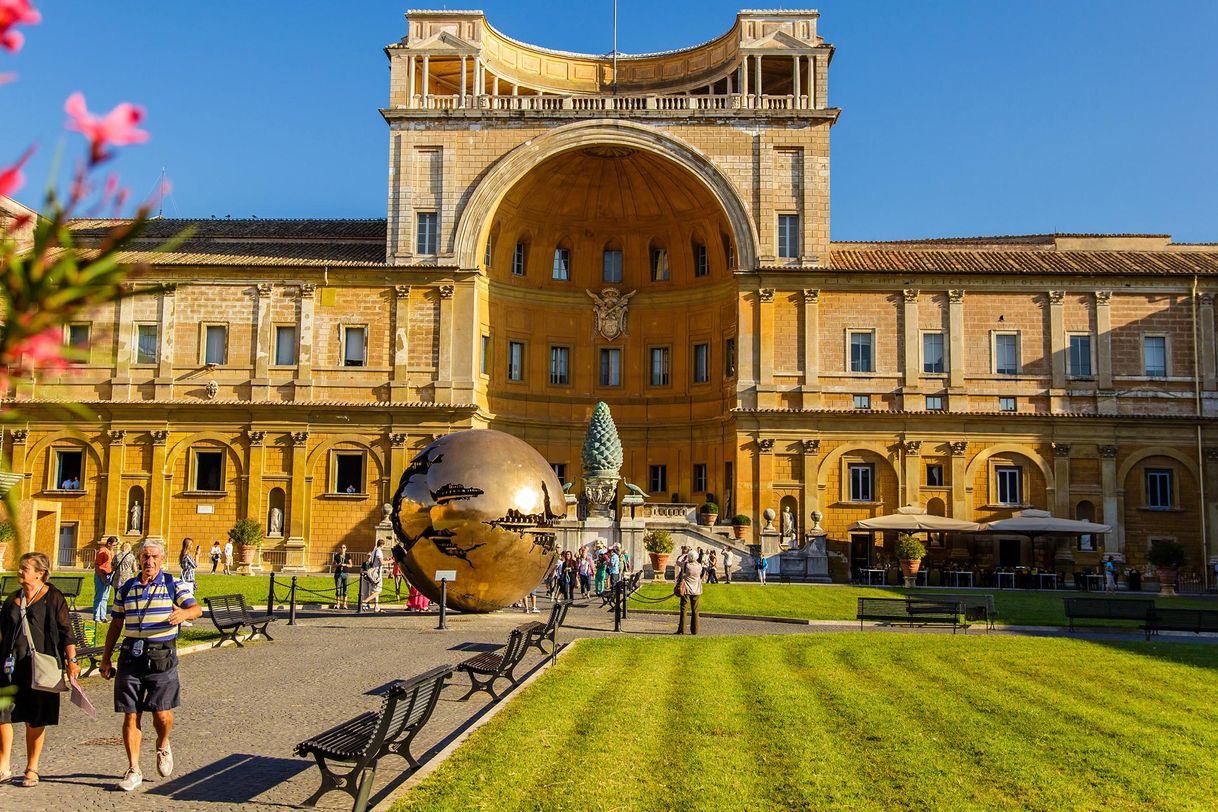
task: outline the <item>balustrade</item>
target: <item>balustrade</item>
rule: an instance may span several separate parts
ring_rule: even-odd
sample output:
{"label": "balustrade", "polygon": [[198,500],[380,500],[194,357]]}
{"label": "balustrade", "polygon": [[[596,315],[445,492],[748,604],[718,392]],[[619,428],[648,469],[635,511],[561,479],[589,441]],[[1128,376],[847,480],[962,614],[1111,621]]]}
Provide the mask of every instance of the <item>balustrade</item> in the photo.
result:
{"label": "balustrade", "polygon": [[672,95],[586,96],[542,94],[536,95],[413,95],[406,109],[430,111],[478,110],[496,112],[522,111],[527,112],[552,112],[565,111],[589,113],[651,111],[666,112],[734,111],[788,111],[811,110],[807,95],[759,95],[734,93],[711,95]]}

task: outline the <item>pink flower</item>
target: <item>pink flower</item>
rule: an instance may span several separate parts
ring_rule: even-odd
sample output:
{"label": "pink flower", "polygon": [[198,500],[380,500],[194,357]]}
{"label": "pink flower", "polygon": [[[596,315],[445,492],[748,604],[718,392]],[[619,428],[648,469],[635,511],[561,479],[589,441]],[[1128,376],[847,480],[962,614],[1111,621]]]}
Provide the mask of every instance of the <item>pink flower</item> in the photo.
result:
{"label": "pink flower", "polygon": [[22,168],[35,149],[31,146],[15,164],[6,169],[0,171],[0,195],[10,196],[24,185],[25,180]]}
{"label": "pink flower", "polygon": [[18,343],[13,349],[14,356],[21,357],[23,367],[32,370],[62,370],[70,367],[70,361],[64,357],[63,328],[57,326],[48,328]]}
{"label": "pink flower", "polygon": [[69,117],[66,127],[70,130],[80,132],[89,139],[91,146],[91,163],[97,163],[109,157],[105,148],[109,145],[126,145],[146,142],[150,135],[136,126],[145,118],[145,111],[143,107],[124,102],[102,117],[95,116],[87,110],[83,93],[75,92],[66,100],[65,109]]}
{"label": "pink flower", "polygon": [[33,8],[29,0],[0,0],[0,47],[12,52],[19,51],[25,41],[22,33],[13,29],[18,24],[30,25],[39,23],[41,19],[40,12]]}

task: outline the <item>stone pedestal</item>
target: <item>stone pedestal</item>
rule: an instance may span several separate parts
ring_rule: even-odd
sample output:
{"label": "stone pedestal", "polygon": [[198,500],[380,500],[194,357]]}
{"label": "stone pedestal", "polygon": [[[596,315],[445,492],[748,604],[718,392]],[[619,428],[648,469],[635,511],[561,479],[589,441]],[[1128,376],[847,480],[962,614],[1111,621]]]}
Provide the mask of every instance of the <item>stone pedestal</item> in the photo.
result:
{"label": "stone pedestal", "polygon": [[284,544],[285,560],[281,573],[302,573],[306,571],[305,560],[306,545],[303,537],[289,537]]}
{"label": "stone pedestal", "polygon": [[584,479],[584,492],[588,502],[588,511],[589,519],[596,518],[611,519],[611,510],[615,501],[617,488],[620,477],[616,476],[589,476]]}
{"label": "stone pedestal", "polygon": [[786,576],[806,582],[817,583],[831,583],[828,570],[828,558],[824,535],[812,536],[805,536],[805,545],[800,549],[783,551],[779,558],[779,575]]}

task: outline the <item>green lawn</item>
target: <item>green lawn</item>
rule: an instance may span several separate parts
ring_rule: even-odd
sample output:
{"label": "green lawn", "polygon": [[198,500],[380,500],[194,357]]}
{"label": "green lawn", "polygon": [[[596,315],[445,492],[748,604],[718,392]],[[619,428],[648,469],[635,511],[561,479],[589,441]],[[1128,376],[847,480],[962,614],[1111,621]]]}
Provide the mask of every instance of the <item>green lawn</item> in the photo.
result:
{"label": "green lawn", "polygon": [[[700,611],[756,616],[784,617],[818,620],[853,620],[857,616],[857,597],[895,597],[901,594],[944,593],[978,594],[978,590],[878,588],[874,587],[737,584],[706,584],[700,604]],[[1068,622],[1064,614],[1063,598],[1083,595],[1072,591],[1046,592],[992,590],[999,624],[1064,626]],[[639,591],[643,600],[632,599],[631,608],[677,610],[679,602],[672,595],[672,584],[647,584]],[[1182,608],[1218,608],[1218,602],[1204,598],[1158,598],[1146,592],[1142,597],[1155,597],[1158,605]],[[1136,623],[1093,621],[1079,621],[1078,625],[1103,625],[1136,627]],[[656,604],[650,601],[666,596],[666,600]]]}
{"label": "green lawn", "polygon": [[1213,809],[1218,798],[1218,702],[1218,647],[1192,644],[1097,643],[1078,640],[847,632],[817,635],[675,639],[636,638],[586,640],[469,739],[445,764],[395,804],[393,810],[571,810],[970,809],[1058,810],[1063,809],[1166,810]]}

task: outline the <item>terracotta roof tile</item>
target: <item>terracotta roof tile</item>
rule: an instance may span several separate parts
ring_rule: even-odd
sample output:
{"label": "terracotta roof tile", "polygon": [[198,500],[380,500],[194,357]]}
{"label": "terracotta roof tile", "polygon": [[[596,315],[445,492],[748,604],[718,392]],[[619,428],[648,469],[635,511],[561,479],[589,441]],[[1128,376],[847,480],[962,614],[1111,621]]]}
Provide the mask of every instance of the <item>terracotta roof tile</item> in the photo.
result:
{"label": "terracotta roof tile", "polygon": [[1094,251],[962,250],[956,249],[934,250],[861,249],[836,247],[831,250],[830,267],[835,270],[906,273],[985,273],[1149,275],[1218,275],[1218,251]]}

